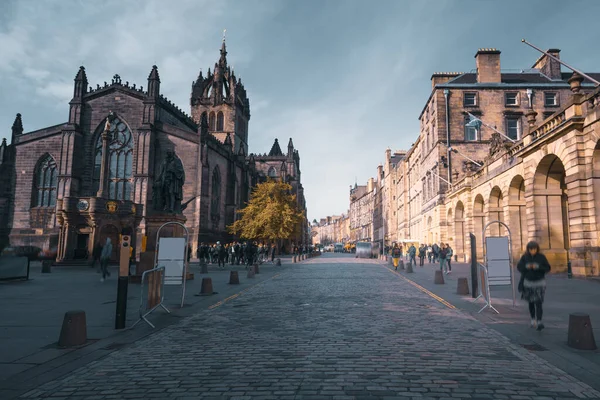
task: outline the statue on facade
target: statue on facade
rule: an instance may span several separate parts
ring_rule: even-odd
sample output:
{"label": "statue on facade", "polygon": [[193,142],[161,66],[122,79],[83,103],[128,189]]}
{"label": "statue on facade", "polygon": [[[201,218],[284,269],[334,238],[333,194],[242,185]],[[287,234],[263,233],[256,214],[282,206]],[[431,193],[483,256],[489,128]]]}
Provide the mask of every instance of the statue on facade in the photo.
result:
{"label": "statue on facade", "polygon": [[181,160],[177,157],[173,151],[167,151],[166,156],[159,168],[159,172],[154,182],[153,201],[155,210],[160,211],[165,211],[178,214],[182,213],[183,185],[185,181],[185,172]]}

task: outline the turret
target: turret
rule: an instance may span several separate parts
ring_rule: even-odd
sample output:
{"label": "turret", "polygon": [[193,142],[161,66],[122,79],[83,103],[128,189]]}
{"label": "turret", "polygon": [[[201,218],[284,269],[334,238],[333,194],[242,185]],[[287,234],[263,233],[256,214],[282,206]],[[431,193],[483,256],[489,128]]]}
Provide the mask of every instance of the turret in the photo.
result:
{"label": "turret", "polygon": [[84,67],[80,66],[79,70],[74,80],[74,90],[73,99],[81,99],[87,92],[88,82]]}
{"label": "turret", "polygon": [[148,78],[148,96],[154,98],[158,98],[160,95],[160,79],[156,64],[155,66],[154,64]]}
{"label": "turret", "polygon": [[14,144],[15,142],[16,137],[22,135],[23,133],[22,117],[20,113],[17,113],[12,128],[11,144]]}

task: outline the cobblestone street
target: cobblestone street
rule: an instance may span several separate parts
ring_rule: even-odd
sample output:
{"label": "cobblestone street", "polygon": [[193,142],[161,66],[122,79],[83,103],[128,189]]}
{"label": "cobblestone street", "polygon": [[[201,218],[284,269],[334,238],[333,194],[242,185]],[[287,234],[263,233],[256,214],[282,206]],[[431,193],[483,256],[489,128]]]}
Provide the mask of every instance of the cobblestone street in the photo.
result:
{"label": "cobblestone street", "polygon": [[507,339],[466,314],[440,302],[375,261],[360,260],[347,256],[324,255],[293,267],[222,305],[205,310],[132,345],[77,370],[65,378],[42,386],[21,398],[116,399],[408,399],[551,399],[600,398],[600,394]]}

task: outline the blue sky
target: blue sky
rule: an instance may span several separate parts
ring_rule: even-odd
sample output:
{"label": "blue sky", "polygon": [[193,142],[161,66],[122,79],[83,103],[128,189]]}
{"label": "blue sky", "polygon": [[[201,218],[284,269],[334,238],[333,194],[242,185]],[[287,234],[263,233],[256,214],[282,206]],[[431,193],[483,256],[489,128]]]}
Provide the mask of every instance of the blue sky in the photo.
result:
{"label": "blue sky", "polygon": [[114,0],[0,0],[0,137],[8,138],[16,112],[22,113],[26,132],[67,121],[73,80],[80,65],[85,65],[90,85],[102,84],[118,72],[124,81],[144,86],[153,63],[159,67],[162,93],[187,112],[191,86],[201,67],[205,72],[217,60],[223,29],[227,29],[228,58],[249,93],[252,116],[249,127],[250,152],[268,152],[276,136],[285,145],[291,136],[300,153],[302,175],[310,220],[348,210],[348,187],[356,181],[363,184],[383,161],[385,148],[407,149],[417,137],[419,126],[417,118],[431,90],[430,77],[435,71],[468,71],[475,68],[474,54],[479,47],[500,48],[502,69],[530,68],[540,54],[519,42],[522,37],[543,48],[561,48],[561,58],[586,71],[600,72],[600,32],[597,27],[600,1],[485,1],[430,1],[374,0],[370,2],[349,0],[242,0],[172,0],[168,1]]}

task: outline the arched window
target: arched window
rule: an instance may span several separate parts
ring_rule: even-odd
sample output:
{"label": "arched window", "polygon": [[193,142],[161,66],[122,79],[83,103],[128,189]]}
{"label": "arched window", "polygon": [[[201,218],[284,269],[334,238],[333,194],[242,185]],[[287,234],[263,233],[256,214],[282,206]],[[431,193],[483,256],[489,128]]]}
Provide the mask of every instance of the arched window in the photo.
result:
{"label": "arched window", "polygon": [[268,171],[268,177],[271,178],[277,178],[277,173],[274,167],[270,167]]}
{"label": "arched window", "polygon": [[221,194],[221,179],[220,172],[218,166],[214,170],[212,177],[212,184],[211,207],[210,211],[211,215],[211,220],[214,222],[218,222],[220,216]]}
{"label": "arched window", "polygon": [[222,112],[220,110],[217,115],[216,130],[219,131],[223,131],[224,129],[224,116]]}
{"label": "arched window", "polygon": [[57,189],[57,167],[53,158],[49,155],[45,155],[39,162],[35,172],[35,195],[34,200],[32,203],[34,207],[54,207],[56,203]]}
{"label": "arched window", "polygon": [[[115,116],[110,127],[111,138],[108,148],[108,195],[110,199],[121,200],[130,200],[131,196],[132,182],[133,137],[126,123]],[[99,188],[102,157],[102,135],[99,135],[96,142],[94,171],[93,178],[93,187],[95,193]]]}
{"label": "arched window", "polygon": [[214,131],[215,129],[215,113],[213,112],[211,112],[209,116],[209,129],[210,131]]}

